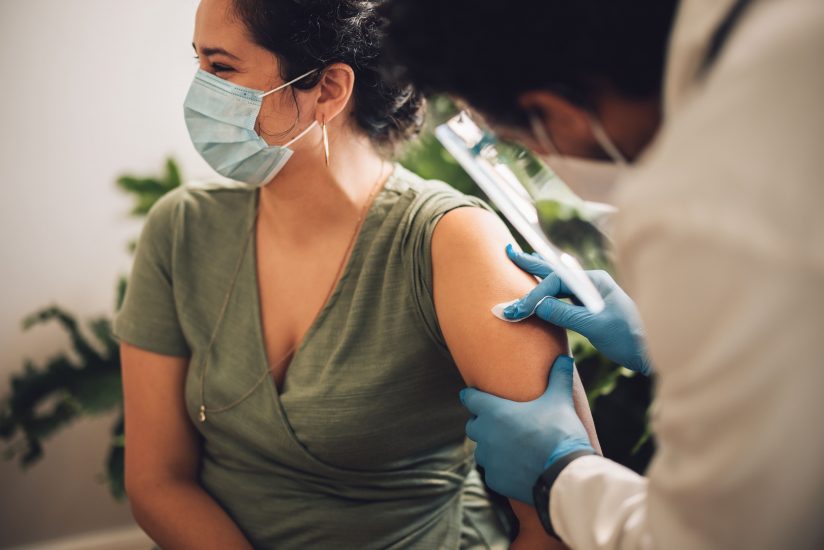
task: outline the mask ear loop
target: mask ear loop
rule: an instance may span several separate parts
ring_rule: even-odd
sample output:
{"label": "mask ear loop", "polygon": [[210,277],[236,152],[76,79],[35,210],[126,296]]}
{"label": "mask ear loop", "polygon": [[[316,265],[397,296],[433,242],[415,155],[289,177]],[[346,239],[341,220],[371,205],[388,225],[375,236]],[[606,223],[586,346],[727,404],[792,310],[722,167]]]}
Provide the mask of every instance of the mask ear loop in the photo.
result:
{"label": "mask ear loop", "polygon": [[[267,92],[262,93],[257,96],[262,100],[267,96],[283,89],[289,86],[311,74],[317,71],[319,69],[313,69]],[[297,116],[292,126],[283,132],[271,133],[265,131],[261,124],[260,132],[270,136],[277,136],[290,133],[297,126],[300,116],[300,109],[295,97],[295,100],[298,110]]]}
{"label": "mask ear loop", "polygon": [[[260,94],[258,97],[262,99],[271,94],[283,89],[317,71],[319,69],[313,69],[267,92]],[[301,132],[294,138],[282,146],[287,148],[289,147],[303,137],[317,125],[317,120],[314,120],[310,125]],[[324,126],[324,137],[326,141],[326,138],[325,124]],[[328,151],[327,153],[327,165],[328,163]],[[301,115],[298,112],[298,117]]]}
{"label": "mask ear loop", "polygon": [[587,116],[594,136],[599,144],[612,159],[614,161],[620,165],[627,165],[627,160],[607,134],[601,123],[594,117],[587,112]]}
{"label": "mask ear loop", "polygon": [[289,147],[303,137],[316,126],[319,125],[315,119],[309,126],[302,131],[294,138],[281,147]]}
{"label": "mask ear loop", "polygon": [[312,69],[302,75],[279,86],[267,92],[263,93],[258,96],[261,99],[286,87],[317,71],[319,69]]}
{"label": "mask ear loop", "polygon": [[539,117],[536,113],[530,112],[528,116],[533,133],[540,144],[551,152],[550,154],[561,156],[559,150],[554,146],[554,142],[550,139],[546,130],[541,122],[540,123]]}

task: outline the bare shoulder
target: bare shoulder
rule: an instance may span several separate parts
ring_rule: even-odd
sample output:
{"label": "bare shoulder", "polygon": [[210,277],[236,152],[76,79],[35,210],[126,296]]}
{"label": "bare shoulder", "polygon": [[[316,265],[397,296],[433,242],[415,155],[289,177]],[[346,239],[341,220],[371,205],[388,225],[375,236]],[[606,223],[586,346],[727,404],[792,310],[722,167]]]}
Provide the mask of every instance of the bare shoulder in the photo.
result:
{"label": "bare shoulder", "polygon": [[564,331],[533,318],[520,323],[508,323],[495,318],[490,311],[495,304],[520,297],[536,285],[535,279],[515,266],[506,256],[505,245],[515,242],[508,228],[496,214],[478,207],[460,207],[445,214],[436,226],[432,238],[433,292],[438,321],[449,349],[467,384],[501,396],[517,400],[536,399],[545,389],[549,370],[556,356],[568,350]]}
{"label": "bare shoulder", "polygon": [[[434,259],[436,245],[440,248],[445,248],[451,245],[463,245],[465,254],[476,256],[480,254],[497,253],[492,251],[493,243],[489,242],[489,238],[504,242],[504,245],[512,239],[510,232],[504,223],[495,213],[480,207],[468,206],[454,209],[445,214],[436,227],[432,237],[433,255]],[[470,242],[477,243],[479,247],[465,248]]]}

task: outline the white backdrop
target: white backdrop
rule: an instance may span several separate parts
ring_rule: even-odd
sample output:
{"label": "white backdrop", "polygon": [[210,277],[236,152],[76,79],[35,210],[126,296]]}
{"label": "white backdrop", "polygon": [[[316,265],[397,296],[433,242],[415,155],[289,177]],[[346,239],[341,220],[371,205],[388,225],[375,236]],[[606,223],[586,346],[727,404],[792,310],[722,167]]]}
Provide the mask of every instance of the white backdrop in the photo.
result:
{"label": "white backdrop", "polygon": [[[196,68],[191,45],[196,0],[0,0],[0,278],[3,306],[0,310],[0,395],[7,394],[9,375],[20,370],[26,357],[39,363],[69,346],[65,335],[55,327],[39,327],[23,333],[20,319],[39,308],[55,302],[84,319],[113,313],[117,275],[127,273],[132,261],[125,244],[139,234],[141,220],[129,217],[130,199],[113,184],[122,172],[149,173],[161,171],[166,155],[176,156],[188,178],[209,178],[211,173],[191,146],[182,116],[182,102]],[[0,548],[132,523],[127,504],[115,505],[106,488],[93,478],[102,471],[112,417],[74,425],[45,446],[45,460],[23,474],[16,464],[0,460]]]}

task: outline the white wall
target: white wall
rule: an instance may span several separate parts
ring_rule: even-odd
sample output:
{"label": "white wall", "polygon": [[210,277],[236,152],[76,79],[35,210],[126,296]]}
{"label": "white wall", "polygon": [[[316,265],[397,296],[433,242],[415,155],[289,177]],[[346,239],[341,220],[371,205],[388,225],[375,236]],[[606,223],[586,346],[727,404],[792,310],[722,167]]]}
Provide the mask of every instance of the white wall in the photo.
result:
{"label": "white wall", "polygon": [[[191,46],[195,0],[0,0],[0,296],[0,396],[7,395],[9,375],[20,370],[25,357],[39,362],[69,346],[63,333],[54,327],[41,327],[22,333],[20,322],[25,315],[54,302],[85,319],[113,313],[116,276],[129,271],[131,260],[125,244],[139,233],[140,221],[127,216],[131,199],[115,187],[114,180],[122,172],[151,173],[161,170],[166,155],[174,155],[182,164],[184,175],[194,178],[209,177],[210,171],[191,146],[182,117],[182,102],[196,67]],[[127,504],[116,505],[95,476],[102,471],[112,418],[103,418],[71,427],[45,446],[45,459],[23,474],[15,463],[0,461],[0,548],[132,523]]]}

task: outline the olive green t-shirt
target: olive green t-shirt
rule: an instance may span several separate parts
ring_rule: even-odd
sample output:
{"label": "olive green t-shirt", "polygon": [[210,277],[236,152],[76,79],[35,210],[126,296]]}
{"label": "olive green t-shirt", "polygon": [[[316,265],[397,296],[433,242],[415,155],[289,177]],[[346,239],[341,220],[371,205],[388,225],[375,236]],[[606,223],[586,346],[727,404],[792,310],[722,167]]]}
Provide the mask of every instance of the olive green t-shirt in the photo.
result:
{"label": "olive green t-shirt", "polygon": [[[446,211],[465,206],[489,208],[483,201],[462,194],[442,182],[424,180],[398,164],[370,206],[342,276],[292,358],[280,392],[267,370],[256,273],[254,233],[245,241],[259,197],[259,189],[231,184],[177,187],[152,206],[140,236],[123,304],[113,321],[116,338],[155,353],[190,357],[184,395],[187,412],[203,439],[199,482],[230,516],[256,548],[407,548],[424,549],[507,548],[508,537],[474,467],[473,447],[463,431],[468,417],[457,396],[464,384],[441,334],[433,304],[430,243],[435,224]],[[210,352],[204,392],[207,410],[229,405],[254,387],[246,399],[222,412],[208,413],[206,423],[199,422],[201,363],[236,266],[237,279]]]}

